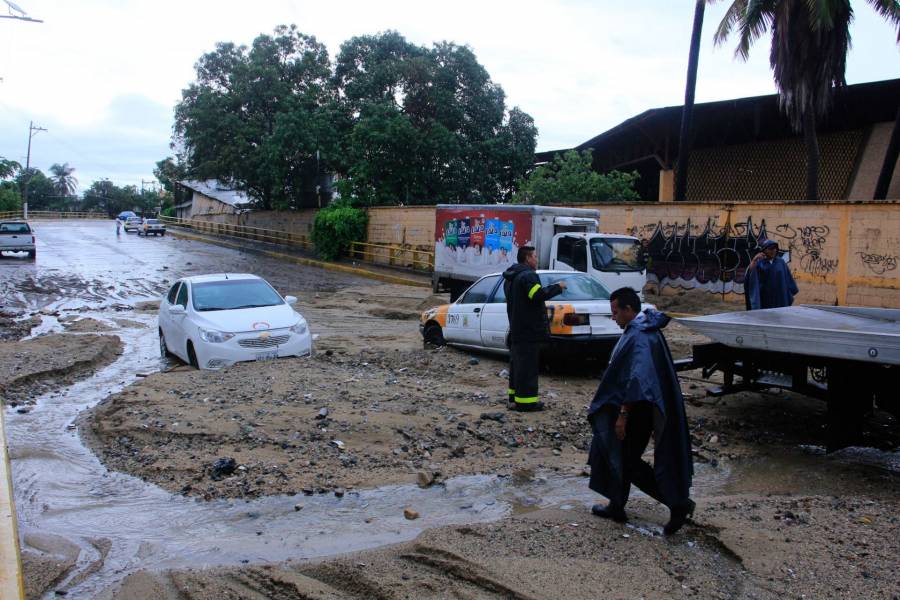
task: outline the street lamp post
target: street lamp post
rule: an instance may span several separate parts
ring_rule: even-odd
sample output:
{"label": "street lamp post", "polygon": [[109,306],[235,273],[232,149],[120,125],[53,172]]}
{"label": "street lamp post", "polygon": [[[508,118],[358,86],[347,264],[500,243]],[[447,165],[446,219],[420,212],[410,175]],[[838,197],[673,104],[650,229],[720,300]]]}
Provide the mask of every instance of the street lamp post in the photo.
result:
{"label": "street lamp post", "polygon": [[28,186],[32,177],[29,171],[30,167],[31,140],[39,131],[47,131],[47,129],[40,127],[35,127],[32,120],[29,125],[29,133],[28,146],[26,160],[26,178],[23,191],[23,218],[27,220],[28,216]]}

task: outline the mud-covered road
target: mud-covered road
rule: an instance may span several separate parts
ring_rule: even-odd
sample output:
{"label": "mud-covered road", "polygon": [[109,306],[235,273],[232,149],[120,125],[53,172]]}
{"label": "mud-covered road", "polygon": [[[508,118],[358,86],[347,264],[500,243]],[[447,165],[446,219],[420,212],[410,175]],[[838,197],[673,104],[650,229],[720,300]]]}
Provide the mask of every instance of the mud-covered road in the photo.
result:
{"label": "mud-covered road", "polygon": [[[212,599],[227,598],[673,598],[891,597],[900,593],[892,573],[900,547],[900,457],[896,421],[880,412],[867,420],[867,448],[823,455],[824,404],[792,394],[750,393],[710,400],[697,372],[683,378],[697,471],[693,493],[700,506],[694,523],[670,540],[659,535],[666,511],[637,494],[629,506],[633,521],[625,527],[592,518],[588,509],[599,498],[587,489],[583,463],[590,434],[583,414],[600,374],[590,368],[541,373],[549,410],[532,416],[504,411],[503,358],[423,348],[415,319],[421,309],[443,300],[422,289],[388,285],[194,241],[116,235],[113,221],[37,223],[38,260],[10,257],[0,259],[0,374],[13,384],[2,386],[29,598]],[[155,307],[166,286],[184,274],[249,271],[265,277],[283,294],[293,294],[317,339],[314,357],[242,364],[220,372],[195,371],[158,358]],[[703,294],[658,298],[656,304],[671,311],[718,312],[732,307]],[[699,338],[675,323],[666,331],[673,353],[684,356]],[[235,458],[233,473],[215,473],[215,460]]]}

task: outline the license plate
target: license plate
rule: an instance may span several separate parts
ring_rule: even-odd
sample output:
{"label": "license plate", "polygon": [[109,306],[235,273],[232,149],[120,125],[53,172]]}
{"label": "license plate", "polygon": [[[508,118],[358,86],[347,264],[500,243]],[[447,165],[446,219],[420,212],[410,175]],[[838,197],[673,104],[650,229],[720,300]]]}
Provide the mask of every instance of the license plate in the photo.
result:
{"label": "license plate", "polygon": [[278,358],[278,352],[279,351],[275,350],[265,352],[256,354],[256,361],[271,360]]}

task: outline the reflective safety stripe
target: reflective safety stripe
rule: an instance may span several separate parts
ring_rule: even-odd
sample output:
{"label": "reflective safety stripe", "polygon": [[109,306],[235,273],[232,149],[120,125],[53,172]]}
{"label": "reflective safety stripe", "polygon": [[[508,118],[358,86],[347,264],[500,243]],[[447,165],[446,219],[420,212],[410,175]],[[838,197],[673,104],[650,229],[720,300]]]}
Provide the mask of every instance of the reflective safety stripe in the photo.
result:
{"label": "reflective safety stripe", "polygon": [[539,284],[535,284],[528,293],[528,295],[529,299],[533,299],[533,297],[537,292],[537,291],[541,289],[541,285]]}
{"label": "reflective safety stripe", "polygon": [[538,396],[532,397],[520,397],[516,396],[514,399],[517,404],[529,404],[538,402]]}
{"label": "reflective safety stripe", "polygon": [[515,395],[515,390],[510,388],[507,390],[507,394],[512,396]]}

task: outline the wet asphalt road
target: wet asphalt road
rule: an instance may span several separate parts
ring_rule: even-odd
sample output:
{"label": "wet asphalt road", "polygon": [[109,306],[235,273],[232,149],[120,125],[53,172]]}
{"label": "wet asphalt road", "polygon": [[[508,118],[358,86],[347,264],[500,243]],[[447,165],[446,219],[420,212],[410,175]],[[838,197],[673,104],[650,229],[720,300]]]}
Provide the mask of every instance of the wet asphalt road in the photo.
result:
{"label": "wet asphalt road", "polygon": [[172,282],[183,276],[221,272],[253,273],[265,278],[279,291],[331,291],[354,285],[367,284],[370,280],[350,275],[288,263],[249,252],[220,247],[209,243],[179,239],[171,234],[161,237],[145,237],[132,233],[116,235],[114,220],[74,220],[70,221],[32,221],[37,241],[37,258],[33,261],[24,255],[5,254],[0,261],[0,308],[18,313],[26,310],[91,308],[95,309],[138,301],[158,299]]}

